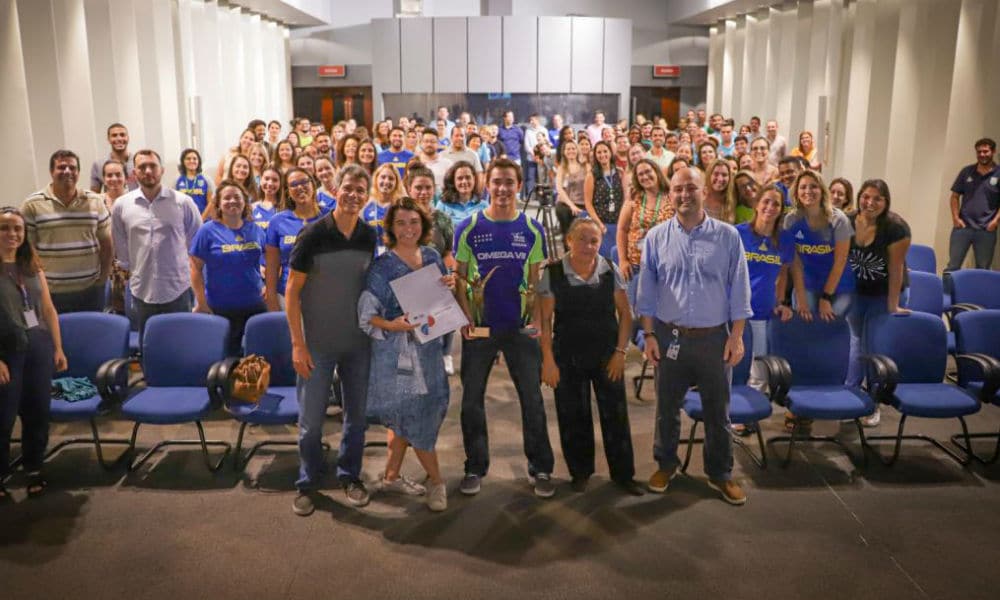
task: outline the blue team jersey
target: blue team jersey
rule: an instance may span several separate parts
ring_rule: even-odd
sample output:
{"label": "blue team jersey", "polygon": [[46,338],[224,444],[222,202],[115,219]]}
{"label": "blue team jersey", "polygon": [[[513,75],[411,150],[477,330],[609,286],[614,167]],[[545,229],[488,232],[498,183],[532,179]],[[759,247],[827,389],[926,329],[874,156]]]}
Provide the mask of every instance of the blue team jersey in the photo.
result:
{"label": "blue team jersey", "polygon": [[468,202],[463,204],[459,203],[451,203],[438,200],[435,208],[450,217],[454,225],[457,226],[463,221],[470,217],[474,214],[480,212],[489,206],[489,202],[484,199],[473,198]]}
{"label": "blue team jersey", "polygon": [[[818,293],[822,292],[834,263],[834,252],[836,243],[845,240],[849,241],[853,234],[853,230],[847,217],[838,209],[834,209],[832,222],[815,232],[810,228],[806,219],[794,213],[788,214],[785,218],[783,230],[790,235],[795,246],[795,250],[802,264],[806,290]],[[846,293],[854,291],[854,275],[850,265],[846,265],[834,293]]]}
{"label": "blue team jersey", "polygon": [[388,149],[381,151],[377,156],[377,161],[378,165],[388,163],[397,169],[401,179],[404,176],[406,165],[413,157],[413,153],[404,149],[399,152],[393,152]]}
{"label": "blue team jersey", "polygon": [[264,232],[254,221],[245,221],[239,230],[231,229],[219,221],[208,220],[197,232],[190,246],[190,254],[204,262],[205,288],[209,307],[215,310],[231,310],[251,307],[261,303],[262,284],[259,267],[264,245]]}
{"label": "blue team jersey", "polygon": [[487,217],[485,211],[473,215],[464,221],[455,229],[455,257],[458,262],[467,263],[469,278],[486,277],[493,268],[498,267],[485,287],[484,306],[484,317],[479,324],[492,328],[496,332],[513,331],[522,327],[531,316],[523,314],[524,307],[522,291],[526,289],[530,266],[545,261],[543,227],[521,212],[512,221],[494,221]]}
{"label": "blue team jersey", "polygon": [[266,233],[266,246],[279,248],[280,254],[280,260],[281,270],[278,283],[278,293],[284,295],[289,269],[288,264],[291,253],[299,233],[306,225],[323,217],[328,212],[321,209],[320,214],[313,218],[304,220],[296,216],[293,211],[289,210],[282,211],[272,218]]}
{"label": "blue team jersey", "polygon": [[375,254],[377,256],[385,252],[386,249],[383,238],[384,232],[384,218],[388,210],[388,206],[380,206],[376,201],[372,200],[362,209],[361,220],[376,230],[377,240]]}
{"label": "blue team jersey", "polygon": [[317,203],[323,212],[327,212],[335,210],[336,206],[336,198],[335,198],[327,193],[321,188],[317,193]]}
{"label": "blue team jersey", "polygon": [[742,240],[748,267],[751,291],[751,307],[754,313],[752,319],[767,320],[773,312],[776,302],[776,280],[783,265],[790,264],[794,257],[795,248],[792,236],[786,231],[780,232],[777,246],[771,237],[760,236],[753,232],[752,223],[743,223],[736,226]]}
{"label": "blue team jersey", "polygon": [[200,173],[194,178],[189,178],[183,175],[178,178],[175,184],[175,189],[186,194],[192,198],[198,208],[199,213],[204,213],[207,207],[209,186],[207,179]]}
{"label": "blue team jersey", "polygon": [[262,230],[266,231],[271,220],[278,212],[277,207],[273,207],[270,209],[265,208],[258,202],[253,205],[252,210],[252,219]]}

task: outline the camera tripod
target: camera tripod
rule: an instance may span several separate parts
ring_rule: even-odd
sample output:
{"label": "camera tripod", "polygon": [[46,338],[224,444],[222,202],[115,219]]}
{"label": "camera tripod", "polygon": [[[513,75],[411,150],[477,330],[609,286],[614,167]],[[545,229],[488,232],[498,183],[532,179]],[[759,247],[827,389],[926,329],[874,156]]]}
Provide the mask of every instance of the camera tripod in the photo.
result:
{"label": "camera tripod", "polygon": [[525,201],[523,210],[526,214],[533,201],[538,206],[534,217],[542,224],[544,237],[544,246],[549,263],[560,258],[562,245],[557,238],[560,233],[560,228],[558,220],[555,215],[555,206],[552,189],[546,186],[536,186]]}

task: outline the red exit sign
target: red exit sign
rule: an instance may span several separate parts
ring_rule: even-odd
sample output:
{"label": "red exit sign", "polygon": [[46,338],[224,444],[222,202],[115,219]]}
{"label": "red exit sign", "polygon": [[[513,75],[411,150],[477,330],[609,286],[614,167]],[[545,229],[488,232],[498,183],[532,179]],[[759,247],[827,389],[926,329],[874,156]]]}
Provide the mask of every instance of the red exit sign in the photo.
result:
{"label": "red exit sign", "polygon": [[679,65],[653,65],[653,78],[675,78],[680,76],[681,68]]}
{"label": "red exit sign", "polygon": [[346,76],[346,65],[322,65],[318,67],[318,77],[329,77],[342,78]]}

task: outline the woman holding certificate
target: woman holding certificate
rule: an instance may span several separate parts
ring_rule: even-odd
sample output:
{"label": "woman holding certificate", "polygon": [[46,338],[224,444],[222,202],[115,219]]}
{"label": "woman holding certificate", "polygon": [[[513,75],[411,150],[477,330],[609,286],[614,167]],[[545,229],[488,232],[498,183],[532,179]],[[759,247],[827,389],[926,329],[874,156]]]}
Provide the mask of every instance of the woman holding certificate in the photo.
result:
{"label": "woman holding certificate", "polygon": [[[418,344],[412,332],[418,325],[410,323],[390,285],[392,281],[432,264],[441,269],[441,284],[454,291],[454,275],[449,275],[439,253],[427,245],[431,237],[432,223],[427,211],[412,198],[404,197],[388,209],[384,221],[386,252],[375,260],[370,269],[365,290],[358,301],[359,325],[372,339],[372,355],[368,394],[368,417],[388,427],[388,460],[380,484],[380,490],[417,496],[427,494],[428,509],[442,512],[447,506],[446,491],[434,447],[449,403],[449,386],[439,343]],[[408,446],[413,446],[418,459],[428,475],[428,488],[402,477],[400,470]]]}

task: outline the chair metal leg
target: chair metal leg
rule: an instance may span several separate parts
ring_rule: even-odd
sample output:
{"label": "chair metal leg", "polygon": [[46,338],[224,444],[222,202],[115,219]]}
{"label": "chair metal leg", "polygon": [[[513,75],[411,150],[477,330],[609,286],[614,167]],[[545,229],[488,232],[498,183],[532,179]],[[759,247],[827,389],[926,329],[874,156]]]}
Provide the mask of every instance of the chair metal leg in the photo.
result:
{"label": "chair metal leg", "polygon": [[[16,469],[23,461],[23,453],[11,461],[8,466],[8,472],[13,473]],[[17,444],[20,445],[22,440],[19,438],[13,438],[9,441],[11,445]]]}
{"label": "chair metal leg", "polygon": [[686,473],[692,454],[694,444],[703,440],[696,440],[695,436],[700,420],[695,420],[692,425],[689,436],[685,458],[679,471]]}
{"label": "chair metal leg", "polygon": [[109,471],[120,465],[128,456],[128,451],[123,452],[118,458],[109,463],[104,457],[103,446],[107,444],[114,445],[127,445],[131,442],[127,439],[106,439],[102,440],[99,435],[95,418],[89,420],[92,433],[92,437],[88,438],[72,438],[63,440],[48,450],[45,456],[45,460],[48,460],[66,447],[73,445],[87,444],[88,445],[93,444],[100,466],[105,470]]}
{"label": "chair metal leg", "polygon": [[[983,465],[990,465],[996,463],[1000,457],[1000,430],[996,433],[969,433],[967,425],[964,418],[959,418],[962,425],[962,433],[953,435],[949,440],[964,453],[969,461],[974,460]],[[997,443],[992,456],[989,458],[985,458],[975,453],[972,448],[971,439],[996,439]],[[959,436],[964,439],[964,443],[958,441]]]}
{"label": "chair metal leg", "polygon": [[[135,442],[140,423],[135,424],[129,444],[129,450],[130,460],[127,467],[128,472],[133,472],[143,465],[150,457],[161,449],[168,446],[200,446],[206,466],[210,472],[216,472],[221,466],[231,450],[231,446],[228,442],[220,441],[207,441],[201,421],[194,421],[199,434],[199,440],[167,440],[159,442],[151,448],[137,460],[134,458]],[[224,448],[222,455],[216,463],[211,462],[208,449],[211,446]]]}
{"label": "chair metal leg", "polygon": [[[788,449],[784,458],[781,464],[782,468],[787,468],[790,464],[795,443],[801,443],[805,442],[812,443],[829,443],[836,444],[849,458],[853,462],[858,462],[857,458],[846,445],[843,441],[834,436],[824,436],[800,435],[800,430],[801,424],[797,421],[790,435],[770,437],[765,444],[772,444],[778,442],[788,442]],[[860,461],[867,468],[867,456],[863,451]],[[855,421],[860,430],[860,422],[856,419]],[[863,431],[862,433],[862,440],[864,440]]]}
{"label": "chair metal leg", "polygon": [[[248,422],[241,422],[238,434],[237,442],[234,453],[234,471],[243,471],[249,463],[252,457],[261,449],[267,446],[281,446],[298,447],[298,440],[266,440],[258,442],[252,446],[244,455],[242,451],[242,445],[246,429],[249,424]],[[322,441],[322,446],[325,452],[329,452],[330,448],[328,443]]]}
{"label": "chair metal leg", "polygon": [[[904,435],[903,432],[907,416],[902,414],[896,436],[874,436],[862,437],[863,446],[873,452],[885,466],[893,466],[897,461],[900,453],[903,440],[921,441],[933,445],[964,467],[972,461],[972,455],[962,456],[932,437],[922,434],[916,434]],[[868,441],[880,441],[885,440],[894,441],[894,448],[892,456],[887,459],[873,446]],[[967,429],[964,418],[958,417],[966,434]],[[955,444],[961,449],[960,444]]]}
{"label": "chair metal leg", "polygon": [[643,361],[640,374],[633,377],[633,385],[636,399],[642,400],[641,393],[644,381],[654,379],[654,375],[647,375],[647,370],[649,367],[649,360],[644,358]]}

